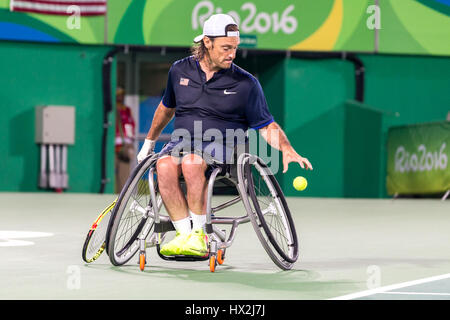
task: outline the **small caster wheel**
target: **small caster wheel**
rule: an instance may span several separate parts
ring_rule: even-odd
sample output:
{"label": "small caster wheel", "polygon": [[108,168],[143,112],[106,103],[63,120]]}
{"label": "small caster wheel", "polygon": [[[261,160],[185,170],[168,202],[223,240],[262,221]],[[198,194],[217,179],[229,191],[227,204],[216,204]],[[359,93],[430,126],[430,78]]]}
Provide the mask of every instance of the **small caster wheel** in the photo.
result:
{"label": "small caster wheel", "polygon": [[145,253],[141,253],[139,257],[139,263],[140,269],[142,272],[145,268],[146,261],[146,257]]}
{"label": "small caster wheel", "polygon": [[212,255],[210,258],[209,262],[210,270],[211,272],[215,272],[215,267],[216,269],[217,263],[216,256]]}

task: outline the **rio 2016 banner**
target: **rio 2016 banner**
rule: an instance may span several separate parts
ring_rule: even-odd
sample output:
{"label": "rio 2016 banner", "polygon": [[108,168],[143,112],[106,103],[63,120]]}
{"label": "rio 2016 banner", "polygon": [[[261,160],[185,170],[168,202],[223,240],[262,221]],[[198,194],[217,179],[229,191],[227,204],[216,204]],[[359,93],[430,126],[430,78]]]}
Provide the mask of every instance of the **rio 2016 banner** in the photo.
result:
{"label": "rio 2016 banner", "polygon": [[263,49],[318,50],[324,51],[347,50],[374,51],[374,30],[366,26],[369,16],[366,12],[374,0],[347,1],[343,0],[326,0],[316,1],[304,0],[254,1],[231,0],[227,1],[197,0],[185,0],[181,2],[176,0],[168,0],[159,2],[149,1],[144,9],[143,30],[143,39],[146,44],[184,46],[192,44],[192,38],[201,33],[204,21],[214,13],[226,13],[232,16],[239,25],[241,34],[241,46]]}
{"label": "rio 2016 banner", "polygon": [[221,1],[215,0],[107,0],[107,14],[103,16],[82,16],[76,14],[64,16],[59,16],[40,13],[11,11],[10,5],[14,0],[0,0],[0,39],[12,40],[52,42],[67,42],[89,44],[118,44],[166,46],[190,46],[194,37],[202,32],[203,23],[213,13],[228,13],[233,16],[240,26],[241,34],[241,46],[262,49],[329,51],[358,51],[373,52],[375,47],[375,27],[377,23],[373,20],[380,15],[374,7],[375,0],[286,0],[272,1],[238,0]]}
{"label": "rio 2016 banner", "polygon": [[387,176],[387,190],[389,195],[398,194],[427,194],[444,192],[450,189],[450,166],[449,162],[450,152],[450,122],[438,122],[425,124],[396,127],[389,129],[387,148],[388,153]]}
{"label": "rio 2016 banner", "polygon": [[[246,0],[107,0],[107,11],[105,15],[95,16],[85,16],[76,11],[68,12],[63,17],[46,13],[14,12],[12,4],[26,1],[12,0],[0,0],[0,39],[11,40],[53,42],[66,42],[88,44],[120,44],[160,46],[190,46],[194,37],[201,33],[204,21],[211,15],[217,13],[227,13],[233,16],[240,26],[242,47],[273,50],[326,51],[345,51],[450,55],[450,0],[288,0],[268,1]],[[36,1],[41,7],[47,2]],[[71,3],[76,1],[64,0]]]}

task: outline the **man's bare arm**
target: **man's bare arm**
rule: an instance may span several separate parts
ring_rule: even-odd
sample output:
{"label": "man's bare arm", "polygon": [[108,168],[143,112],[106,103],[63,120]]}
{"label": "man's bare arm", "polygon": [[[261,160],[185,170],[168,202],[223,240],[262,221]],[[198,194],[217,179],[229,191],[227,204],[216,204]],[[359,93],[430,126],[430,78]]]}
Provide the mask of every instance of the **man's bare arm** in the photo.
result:
{"label": "man's bare arm", "polygon": [[283,156],[283,174],[288,170],[288,166],[290,162],[298,162],[302,168],[311,170],[313,169],[308,159],[301,156],[297,153],[291,145],[286,135],[280,126],[275,122],[273,122],[259,130],[264,139],[273,147],[281,151]]}
{"label": "man's bare arm", "polygon": [[175,108],[166,108],[161,101],[156,110],[153,118],[152,123],[143,145],[137,156],[137,159],[139,163],[152,153],[156,144],[156,142],[162,131],[165,127],[170,121],[173,117],[175,113]]}
{"label": "man's bare arm", "polygon": [[162,131],[171,120],[173,117],[175,113],[175,108],[168,108],[163,105],[161,101],[156,110],[153,118],[152,123],[146,138],[147,139],[156,141],[160,135]]}
{"label": "man's bare arm", "polygon": [[287,137],[284,132],[281,128],[276,122],[273,122],[268,125],[267,126],[260,129],[260,132],[264,139],[273,147],[283,152],[287,148],[291,147],[291,145]]}

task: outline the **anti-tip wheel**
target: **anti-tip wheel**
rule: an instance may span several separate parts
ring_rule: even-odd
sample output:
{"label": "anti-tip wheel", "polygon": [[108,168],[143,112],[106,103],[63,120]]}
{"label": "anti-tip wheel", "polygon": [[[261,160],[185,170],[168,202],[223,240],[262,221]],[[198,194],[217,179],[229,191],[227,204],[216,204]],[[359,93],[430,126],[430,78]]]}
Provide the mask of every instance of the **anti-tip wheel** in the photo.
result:
{"label": "anti-tip wheel", "polygon": [[217,256],[217,263],[220,265],[222,265],[224,261],[224,252],[221,248],[219,251],[218,249]]}

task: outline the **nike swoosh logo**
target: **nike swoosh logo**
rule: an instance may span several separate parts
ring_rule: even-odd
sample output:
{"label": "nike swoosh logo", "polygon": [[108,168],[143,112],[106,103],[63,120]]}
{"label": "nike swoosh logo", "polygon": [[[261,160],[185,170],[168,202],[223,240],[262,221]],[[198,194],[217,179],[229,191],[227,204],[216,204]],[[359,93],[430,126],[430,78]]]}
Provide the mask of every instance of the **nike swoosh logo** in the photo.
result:
{"label": "nike swoosh logo", "polygon": [[227,91],[227,89],[226,89],[225,88],[224,93],[225,95],[234,94],[238,93],[236,92]]}

